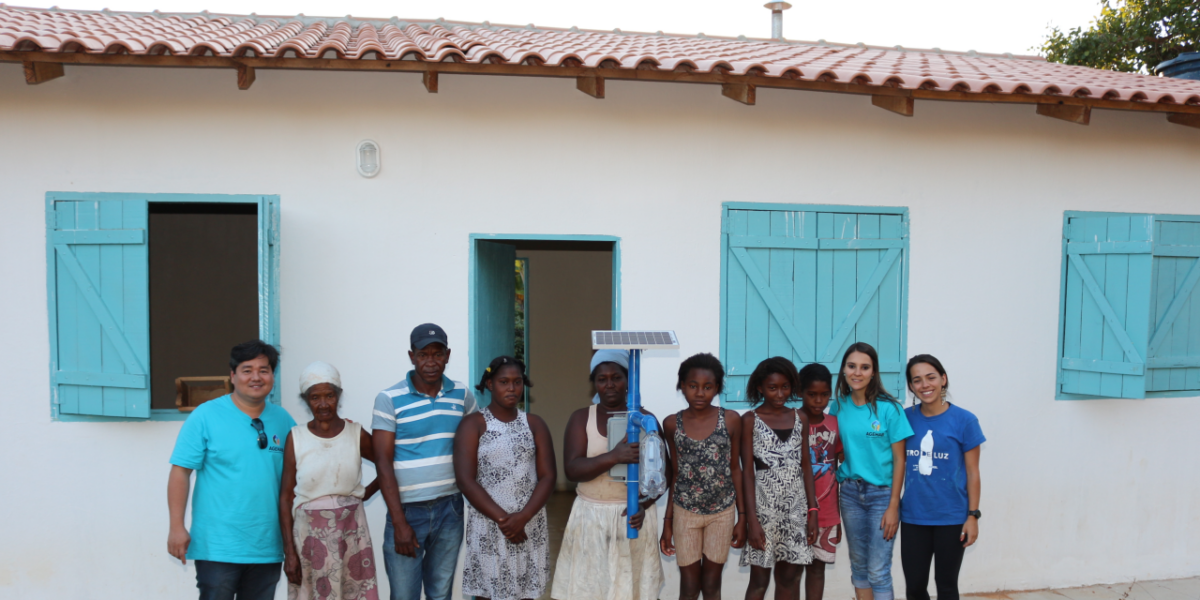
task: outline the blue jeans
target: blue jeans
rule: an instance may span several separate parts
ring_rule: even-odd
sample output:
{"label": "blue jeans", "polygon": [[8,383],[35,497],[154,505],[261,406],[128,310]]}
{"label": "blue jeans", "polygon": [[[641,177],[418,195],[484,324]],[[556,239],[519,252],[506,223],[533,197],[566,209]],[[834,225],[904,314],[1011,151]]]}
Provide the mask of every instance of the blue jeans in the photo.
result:
{"label": "blue jeans", "polygon": [[890,502],[891,496],[891,487],[875,486],[858,478],[841,482],[840,495],[840,510],[849,552],[852,584],[856,589],[873,589],[875,600],[893,600],[894,596],[891,569],[895,538],[884,540],[881,522]]}
{"label": "blue jeans", "polygon": [[423,583],[427,600],[450,600],[458,556],[464,532],[463,499],[462,494],[456,493],[429,501],[406,503],[402,505],[407,523],[413,530],[418,545],[415,558],[396,553],[392,518],[388,515],[384,535],[384,559],[391,590],[391,600],[420,600]]}
{"label": "blue jeans", "polygon": [[281,575],[281,563],[253,564],[230,563],[204,560],[194,560],[200,600],[242,600],[274,600],[276,587]]}

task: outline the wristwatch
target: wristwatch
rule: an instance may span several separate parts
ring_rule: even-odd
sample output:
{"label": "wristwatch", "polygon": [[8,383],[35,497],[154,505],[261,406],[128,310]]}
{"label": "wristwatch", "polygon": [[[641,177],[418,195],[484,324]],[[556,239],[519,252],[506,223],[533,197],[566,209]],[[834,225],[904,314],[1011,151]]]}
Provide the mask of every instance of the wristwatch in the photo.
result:
{"label": "wristwatch", "polygon": [[979,510],[975,510],[973,511],[968,511],[968,516],[971,516],[976,518],[977,520],[981,518],[981,511]]}

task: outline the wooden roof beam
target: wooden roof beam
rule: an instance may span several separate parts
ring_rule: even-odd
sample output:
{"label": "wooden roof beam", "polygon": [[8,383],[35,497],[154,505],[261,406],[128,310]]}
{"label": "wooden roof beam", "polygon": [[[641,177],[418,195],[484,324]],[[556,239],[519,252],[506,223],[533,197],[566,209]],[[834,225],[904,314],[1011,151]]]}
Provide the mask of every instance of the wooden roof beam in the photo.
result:
{"label": "wooden roof beam", "polygon": [[603,77],[591,75],[581,76],[576,78],[576,86],[578,90],[594,98],[599,99],[605,98],[605,81]]}
{"label": "wooden roof beam", "polygon": [[914,115],[914,99],[910,96],[876,95],[872,95],[872,104],[877,107],[890,111],[903,116],[910,117]]}
{"label": "wooden roof beam", "polygon": [[30,85],[35,85],[64,76],[64,67],[63,63],[57,63],[25,61],[23,64],[26,83]]}
{"label": "wooden roof beam", "polygon": [[970,92],[916,89],[896,89],[864,84],[787,79],[757,75],[735,76],[718,73],[691,73],[630,69],[498,64],[438,63],[404,60],[320,59],[272,57],[238,57],[110,54],[91,54],[79,52],[58,53],[0,50],[0,62],[41,63],[143,67],[204,68],[235,68],[239,63],[258,69],[287,69],[325,71],[445,72],[463,74],[575,78],[592,75],[612,80],[674,82],[744,85],[758,87],[878,96],[909,96],[915,99],[938,101],[1010,104],[1039,104],[1184,115],[1200,115],[1200,105],[1095,98],[1014,93]]}
{"label": "wooden roof beam", "polygon": [[1082,125],[1088,125],[1090,122],[1091,107],[1084,105],[1039,103],[1036,110],[1039,115],[1050,117]]}
{"label": "wooden roof beam", "polygon": [[722,95],[729,98],[747,105],[755,105],[756,101],[756,86],[748,83],[722,83]]}
{"label": "wooden roof beam", "polygon": [[1167,120],[1171,123],[1196,128],[1200,128],[1200,115],[1195,114],[1175,113],[1169,113],[1167,116]]}
{"label": "wooden roof beam", "polygon": [[438,71],[424,71],[422,75],[422,81],[428,93],[438,93],[439,86]]}

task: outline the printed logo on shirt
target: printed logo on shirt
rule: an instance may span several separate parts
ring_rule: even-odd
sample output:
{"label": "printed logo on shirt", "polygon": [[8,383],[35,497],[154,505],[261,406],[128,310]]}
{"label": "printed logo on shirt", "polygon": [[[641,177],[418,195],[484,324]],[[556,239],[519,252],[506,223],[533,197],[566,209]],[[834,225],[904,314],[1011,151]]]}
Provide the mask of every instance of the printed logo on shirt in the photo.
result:
{"label": "printed logo on shirt", "polygon": [[932,474],[934,469],[938,468],[933,463],[934,459],[945,460],[949,458],[949,454],[942,452],[934,452],[934,441],[932,430],[928,430],[921,441],[919,450],[906,450],[907,456],[918,458],[918,462],[913,469],[923,476],[928,476]]}
{"label": "printed logo on shirt", "polygon": [[874,420],[869,426],[869,428],[866,434],[869,437],[881,437],[886,434],[882,431],[882,426],[879,420]]}

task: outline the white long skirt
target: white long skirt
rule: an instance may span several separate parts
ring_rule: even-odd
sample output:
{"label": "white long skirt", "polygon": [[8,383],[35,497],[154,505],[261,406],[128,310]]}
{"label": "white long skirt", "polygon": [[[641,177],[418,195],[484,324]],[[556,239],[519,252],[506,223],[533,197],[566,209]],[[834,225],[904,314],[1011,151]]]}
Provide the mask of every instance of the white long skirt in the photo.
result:
{"label": "white long skirt", "polygon": [[556,600],[656,600],[663,585],[664,575],[659,550],[659,531],[656,505],[649,507],[637,539],[631,540],[626,535],[626,519],[622,514],[625,503],[598,503],[577,495],[572,508],[562,542],[550,595]]}

